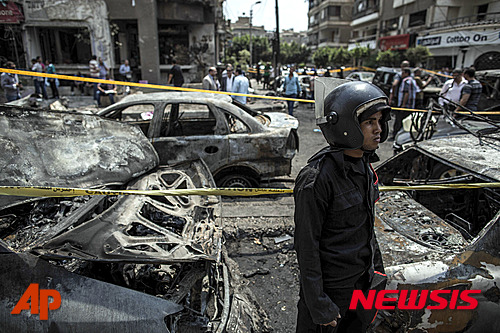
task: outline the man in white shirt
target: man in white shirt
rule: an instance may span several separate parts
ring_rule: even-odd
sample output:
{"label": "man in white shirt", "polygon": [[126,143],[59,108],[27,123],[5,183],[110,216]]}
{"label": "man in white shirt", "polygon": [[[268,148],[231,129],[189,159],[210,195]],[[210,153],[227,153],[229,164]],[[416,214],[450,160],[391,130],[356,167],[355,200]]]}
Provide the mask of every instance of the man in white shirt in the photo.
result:
{"label": "man in white shirt", "polygon": [[[468,82],[463,78],[462,71],[458,69],[454,69],[452,73],[453,78],[446,81],[440,93],[444,98],[439,97],[439,104],[445,106],[451,102],[449,100],[459,104],[460,100],[461,93],[463,86]],[[452,106],[453,110],[456,107]]]}
{"label": "man in white shirt", "polygon": [[[234,81],[232,92],[246,94],[248,94],[249,82],[249,81],[244,75],[241,69],[237,68],[235,72],[236,76],[236,77]],[[243,104],[247,104],[247,97],[245,96],[237,96],[233,95],[232,97],[236,100]]]}

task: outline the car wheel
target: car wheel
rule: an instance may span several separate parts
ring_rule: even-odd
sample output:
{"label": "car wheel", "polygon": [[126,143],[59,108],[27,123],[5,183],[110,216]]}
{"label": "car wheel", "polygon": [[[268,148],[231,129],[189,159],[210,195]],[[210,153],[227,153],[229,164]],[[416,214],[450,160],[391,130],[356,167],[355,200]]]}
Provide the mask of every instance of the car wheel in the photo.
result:
{"label": "car wheel", "polygon": [[251,177],[239,174],[231,174],[223,177],[218,183],[219,186],[225,188],[249,188],[254,187],[257,182],[256,181],[256,180]]}
{"label": "car wheel", "polygon": [[439,164],[433,168],[432,175],[432,179],[445,179],[459,176],[463,174],[462,172],[448,166],[447,165]]}

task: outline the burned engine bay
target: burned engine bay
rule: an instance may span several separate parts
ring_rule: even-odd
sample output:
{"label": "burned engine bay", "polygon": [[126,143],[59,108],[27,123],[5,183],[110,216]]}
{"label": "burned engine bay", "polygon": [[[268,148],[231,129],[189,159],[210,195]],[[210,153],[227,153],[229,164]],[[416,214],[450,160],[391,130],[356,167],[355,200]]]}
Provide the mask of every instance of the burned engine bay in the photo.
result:
{"label": "burned engine bay", "polygon": [[[0,331],[62,331],[85,332],[91,331],[152,332],[243,332],[267,330],[267,316],[257,303],[252,293],[240,283],[238,266],[228,257],[223,244],[220,214],[221,204],[218,196],[89,196],[48,198],[0,197],[0,261],[4,269],[0,274],[0,321],[4,323]],[[44,149],[83,149],[53,145],[49,147],[38,141],[49,135],[53,143],[65,142],[69,132],[78,132],[71,142],[86,145],[122,135],[118,143],[122,148],[124,144],[143,146],[142,151],[149,155],[143,161],[157,161],[157,156],[145,137],[126,125],[89,116],[51,113],[47,118],[51,121],[63,119],[64,127],[75,125],[67,120],[77,118],[77,130],[65,131],[51,129],[35,111],[9,110],[1,114],[0,122],[5,128],[17,126],[19,131],[4,130],[1,139],[20,149],[20,142],[26,143],[26,148],[33,156],[41,156],[45,163],[29,164],[28,168],[12,163],[20,159],[10,158],[2,170],[17,170],[17,176],[10,180],[27,179],[26,175],[40,175],[36,167],[46,170],[51,162],[64,169],[64,164],[56,158],[44,158]],[[130,150],[107,145],[107,151],[126,155],[113,157],[125,171],[118,180],[116,170],[109,170],[105,162],[108,157],[104,154],[83,172],[66,172],[76,177],[67,177],[64,186],[107,189],[164,190],[214,187],[214,181],[203,161],[190,161],[173,166],[157,167],[153,164],[133,169],[126,162]],[[18,315],[10,315],[11,310],[30,283],[39,283],[41,289],[56,289],[61,295],[61,307],[50,314],[49,320],[43,322],[26,310]],[[48,185],[44,183],[9,181],[4,176],[2,185]],[[36,148],[29,147],[29,140],[18,140],[8,135],[22,136],[23,131],[35,140]],[[30,132],[22,129],[23,122],[17,123],[13,121],[16,117],[32,128],[35,121],[38,130]],[[133,135],[123,134],[123,131],[133,131]]]}

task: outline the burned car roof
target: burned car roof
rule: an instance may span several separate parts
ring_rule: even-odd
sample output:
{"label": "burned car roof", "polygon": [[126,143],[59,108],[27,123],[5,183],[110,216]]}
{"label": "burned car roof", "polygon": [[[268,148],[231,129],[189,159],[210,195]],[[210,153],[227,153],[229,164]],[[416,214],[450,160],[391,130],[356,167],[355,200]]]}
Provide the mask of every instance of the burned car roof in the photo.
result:
{"label": "burned car roof", "polygon": [[[375,230],[389,281],[387,290],[481,290],[476,298],[479,304],[474,310],[461,311],[454,307],[441,310],[434,310],[424,307],[412,310],[388,310],[380,311],[375,323],[375,332],[393,332],[399,330],[426,332],[492,332],[500,326],[498,297],[500,290],[500,191],[497,187],[486,187],[476,188],[383,192],[376,206]],[[480,140],[472,135],[467,135],[427,140],[409,148],[379,165],[376,169],[381,185],[400,186],[499,182],[500,133],[483,136]],[[428,301],[421,304],[436,304]]]}
{"label": "burned car roof", "polygon": [[[136,177],[158,166],[158,154],[141,132],[135,128],[111,121],[105,121],[95,116],[60,112],[36,111],[13,107],[1,106],[0,111],[0,143],[3,148],[0,152],[0,184],[7,186],[49,186],[98,187],[106,185],[125,184],[131,177]],[[20,201],[23,197],[0,196],[0,208],[4,208],[11,203]]]}

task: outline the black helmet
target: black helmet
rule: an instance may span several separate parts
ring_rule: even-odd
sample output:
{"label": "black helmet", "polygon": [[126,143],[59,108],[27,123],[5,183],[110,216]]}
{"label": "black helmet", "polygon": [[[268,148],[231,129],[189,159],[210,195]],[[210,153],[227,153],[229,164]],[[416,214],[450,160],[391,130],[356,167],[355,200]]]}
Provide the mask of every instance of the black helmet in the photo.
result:
{"label": "black helmet", "polygon": [[390,118],[390,108],[387,104],[389,100],[382,90],[370,83],[361,81],[355,81],[342,84],[331,91],[324,100],[323,114],[318,116],[316,121],[328,143],[333,146],[344,149],[358,149],[362,147],[364,139],[359,120],[361,115],[365,118],[381,110],[383,115],[381,126],[382,128],[380,143],[384,142],[388,136],[388,127],[387,122]]}

